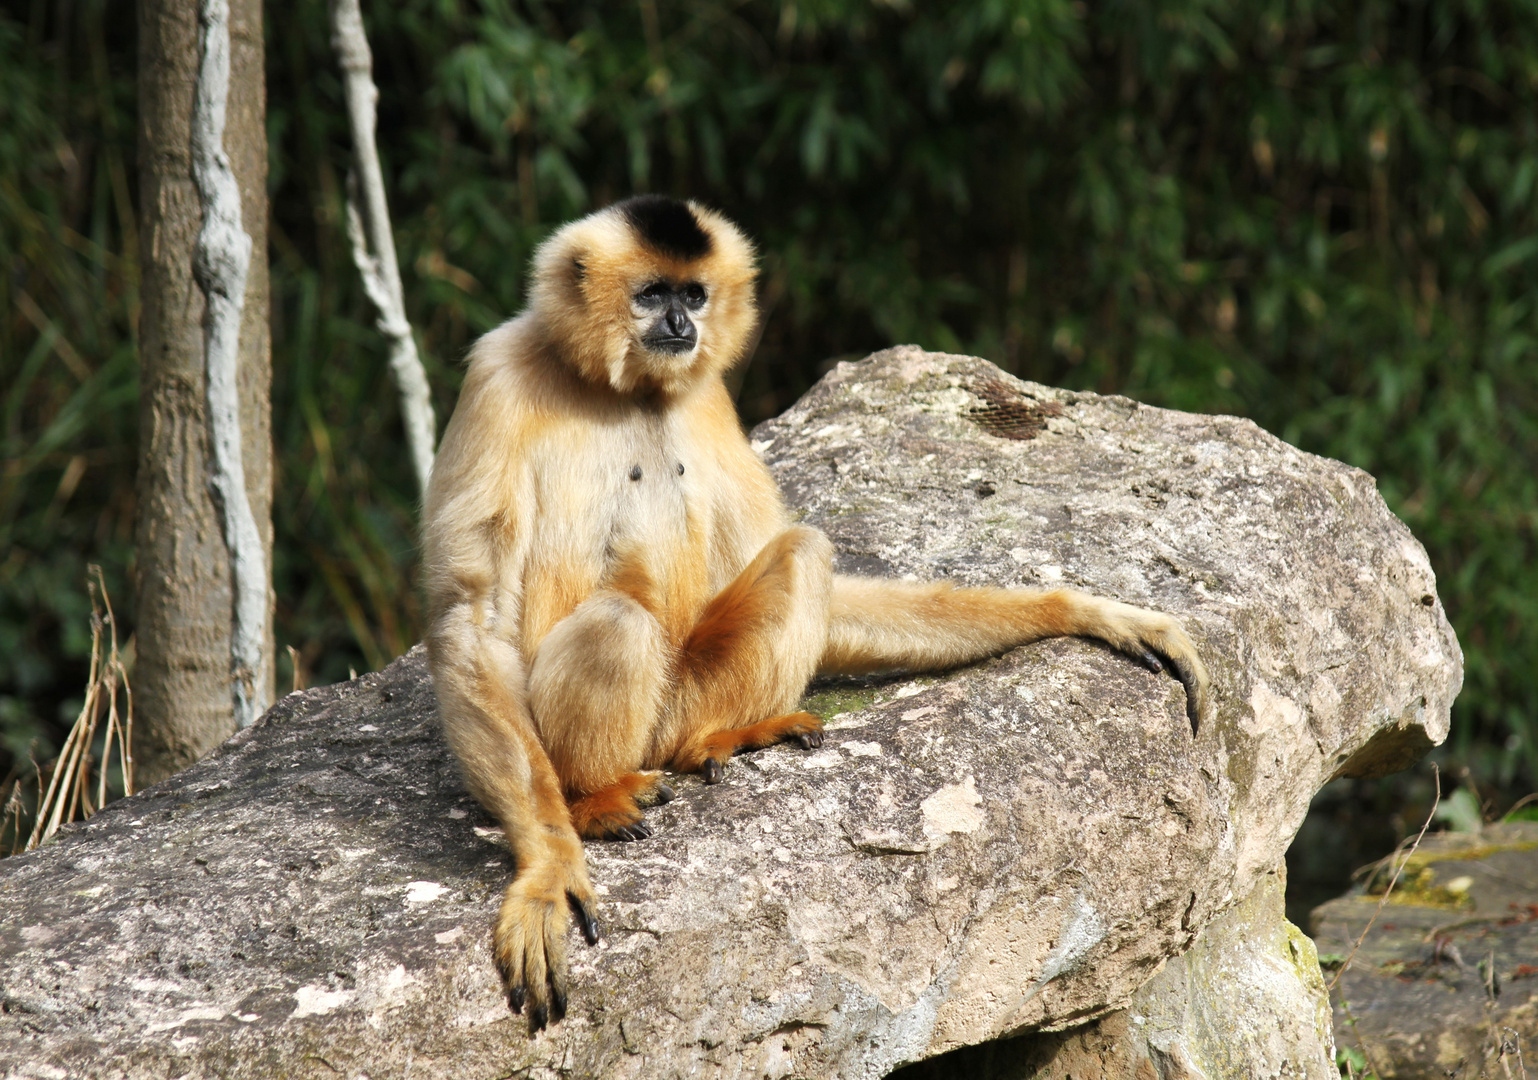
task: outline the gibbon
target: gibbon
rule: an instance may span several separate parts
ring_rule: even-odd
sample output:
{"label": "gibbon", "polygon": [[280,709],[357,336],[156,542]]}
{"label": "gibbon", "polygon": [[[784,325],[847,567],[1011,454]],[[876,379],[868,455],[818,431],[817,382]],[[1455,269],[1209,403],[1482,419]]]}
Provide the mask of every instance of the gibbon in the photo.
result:
{"label": "gibbon", "polygon": [[600,936],[581,838],[639,840],[651,835],[642,810],[674,796],[661,770],[695,772],[717,783],[734,753],[790,740],[808,749],[822,744],[822,721],[796,707],[814,674],[950,668],[1049,636],[1080,635],[1101,639],[1157,671],[1168,668],[1185,685],[1192,724],[1206,711],[1208,676],[1186,632],[1169,616],[1074,592],[962,587],[835,576],[830,541],[817,529],[793,524],[769,472],[750,449],[720,375],[741,356],[756,327],[754,248],[726,217],[692,202],[641,195],[564,226],[538,249],[528,310],[478,340],[426,496],[424,539],[430,663],[444,729],[472,793],[501,822],[517,863],[495,924],[492,949],[513,1011],[528,1009],[531,1032],[565,1015],[567,908],[590,945]]}

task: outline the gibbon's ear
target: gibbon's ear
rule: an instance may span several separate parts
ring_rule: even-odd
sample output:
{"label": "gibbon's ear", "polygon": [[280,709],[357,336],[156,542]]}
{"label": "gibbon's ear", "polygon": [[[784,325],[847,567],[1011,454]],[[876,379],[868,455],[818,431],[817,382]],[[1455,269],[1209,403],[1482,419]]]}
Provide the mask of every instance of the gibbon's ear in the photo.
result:
{"label": "gibbon's ear", "polygon": [[[622,394],[649,387],[673,395],[723,371],[741,358],[756,329],[756,259],[752,245],[728,219],[704,207],[659,196],[638,196],[566,225],[546,241],[535,254],[531,306],[557,355],[588,381],[607,384]],[[699,284],[708,299],[690,316],[697,328],[697,344],[690,351],[659,354],[644,347],[633,299],[655,282],[679,288]]]}

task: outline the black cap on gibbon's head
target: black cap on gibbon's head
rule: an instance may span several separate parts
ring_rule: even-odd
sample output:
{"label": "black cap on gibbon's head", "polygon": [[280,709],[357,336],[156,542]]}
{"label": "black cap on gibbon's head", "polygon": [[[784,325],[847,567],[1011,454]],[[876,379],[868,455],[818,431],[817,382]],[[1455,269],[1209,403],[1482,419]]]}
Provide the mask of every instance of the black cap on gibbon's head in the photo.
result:
{"label": "black cap on gibbon's head", "polygon": [[712,244],[710,237],[701,227],[690,207],[684,202],[665,196],[652,194],[632,197],[616,205],[615,209],[622,213],[644,242],[661,253],[675,258],[687,260],[702,258],[711,252]]}

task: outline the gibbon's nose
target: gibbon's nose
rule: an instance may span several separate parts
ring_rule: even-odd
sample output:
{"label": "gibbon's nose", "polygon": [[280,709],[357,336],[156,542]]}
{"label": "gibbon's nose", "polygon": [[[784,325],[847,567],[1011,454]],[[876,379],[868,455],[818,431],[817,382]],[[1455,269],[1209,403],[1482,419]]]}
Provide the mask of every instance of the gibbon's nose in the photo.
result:
{"label": "gibbon's nose", "polygon": [[696,331],[693,323],[681,306],[674,305],[668,310],[665,322],[671,336],[693,342],[696,336]]}

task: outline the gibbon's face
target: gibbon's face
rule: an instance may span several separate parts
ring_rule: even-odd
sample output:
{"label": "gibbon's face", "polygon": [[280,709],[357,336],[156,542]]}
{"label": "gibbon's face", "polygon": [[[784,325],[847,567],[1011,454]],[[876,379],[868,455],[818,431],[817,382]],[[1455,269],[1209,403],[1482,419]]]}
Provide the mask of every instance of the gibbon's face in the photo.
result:
{"label": "gibbon's face", "polygon": [[698,205],[658,196],[639,196],[567,225],[542,246],[537,256],[533,307],[562,358],[590,381],[606,383],[621,393],[652,389],[673,395],[738,361],[756,323],[754,250],[746,239],[727,219]]}
{"label": "gibbon's face", "polygon": [[704,285],[697,281],[678,284],[664,280],[658,280],[649,283],[632,297],[632,312],[636,320],[636,334],[641,348],[664,357],[679,358],[693,353],[699,344],[699,334],[694,320],[706,312],[709,294]]}

